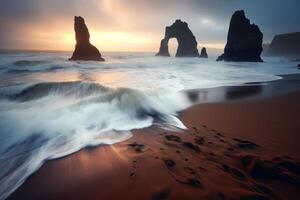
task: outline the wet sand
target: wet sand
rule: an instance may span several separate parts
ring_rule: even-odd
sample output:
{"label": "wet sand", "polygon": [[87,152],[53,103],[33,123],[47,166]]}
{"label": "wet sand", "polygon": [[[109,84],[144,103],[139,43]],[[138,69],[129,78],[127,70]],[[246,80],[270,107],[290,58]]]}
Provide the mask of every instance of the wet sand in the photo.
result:
{"label": "wet sand", "polygon": [[[282,199],[297,200],[300,195],[300,147],[299,143],[300,135],[299,117],[300,113],[300,88],[291,90],[289,85],[284,87],[276,87],[277,83],[255,91],[250,90],[252,95],[257,94],[260,98],[249,98],[249,93],[244,90],[249,90],[252,86],[237,88],[232,93],[227,91],[225,96],[231,100],[220,102],[208,101],[203,104],[196,105],[180,113],[180,118],[187,127],[187,130],[179,131],[164,130],[156,126],[134,131],[134,136],[128,140],[118,144],[85,149],[64,158],[47,162],[44,166],[28,179],[9,199],[151,199],[155,200],[170,199],[240,199],[247,200]],[[203,93],[192,92],[190,97],[196,101],[203,100]],[[278,94],[270,96],[257,93],[264,91],[269,91],[271,86]]]}

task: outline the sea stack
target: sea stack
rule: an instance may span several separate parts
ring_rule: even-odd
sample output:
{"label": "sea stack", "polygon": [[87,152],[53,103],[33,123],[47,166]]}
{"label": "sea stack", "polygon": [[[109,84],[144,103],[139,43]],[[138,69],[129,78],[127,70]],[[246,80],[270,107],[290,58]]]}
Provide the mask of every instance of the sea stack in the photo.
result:
{"label": "sea stack", "polygon": [[279,56],[285,57],[296,58],[300,58],[300,32],[294,32],[296,33],[291,33],[276,35],[273,39],[266,54],[268,56],[276,56],[281,57]]}
{"label": "sea stack", "polygon": [[88,61],[86,60],[99,61],[104,61],[98,49],[90,43],[90,35],[87,27],[83,18],[79,16],[75,16],[74,19],[74,27],[76,40],[76,44],[75,49],[72,56],[69,60],[83,60]]}
{"label": "sea stack", "polygon": [[165,35],[163,39],[161,41],[160,49],[156,56],[170,56],[168,48],[168,43],[170,38],[176,38],[178,42],[178,46],[176,54],[176,57],[199,57],[199,53],[197,47],[197,42],[195,37],[189,28],[187,23],[180,20],[176,20],[171,26],[166,27],[165,31]]}
{"label": "sea stack", "polygon": [[250,20],[246,18],[245,14],[243,10],[239,10],[234,13],[231,19],[227,39],[227,43],[224,50],[224,54],[218,57],[217,62],[222,60],[227,61],[234,61],[257,62],[264,62],[261,58],[261,53],[263,49],[262,46],[263,38],[263,34],[260,30],[258,26],[254,24],[250,24]]}
{"label": "sea stack", "polygon": [[203,58],[208,58],[208,55],[205,47],[204,46],[201,50],[201,52],[200,57]]}

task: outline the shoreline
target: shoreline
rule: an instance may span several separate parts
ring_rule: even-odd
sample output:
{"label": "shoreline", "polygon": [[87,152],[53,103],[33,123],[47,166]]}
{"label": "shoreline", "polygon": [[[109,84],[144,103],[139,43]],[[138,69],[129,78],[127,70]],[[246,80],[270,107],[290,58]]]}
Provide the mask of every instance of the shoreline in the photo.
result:
{"label": "shoreline", "polygon": [[300,90],[300,71],[298,74],[282,75],[278,75],[281,79],[263,82],[250,82],[242,84],[239,84],[231,86],[223,86],[210,88],[194,89],[189,90],[185,91],[188,97],[195,105],[190,106],[192,107],[199,104],[216,103],[223,103],[241,101],[247,101],[263,99],[272,97],[281,96],[292,92],[296,92]]}
{"label": "shoreline", "polygon": [[[7,199],[133,199],[194,199],[198,198],[211,199],[296,199],[300,195],[299,188],[299,175],[290,168],[282,168],[281,163],[286,163],[299,169],[299,158],[300,148],[297,142],[300,138],[300,128],[297,122],[297,116],[300,111],[300,75],[291,75],[277,81],[267,83],[247,84],[240,86],[234,86],[192,91],[192,95],[188,92],[190,98],[202,103],[193,106],[179,113],[179,117],[189,129],[178,132],[162,129],[155,125],[151,127],[133,131],[133,137],[126,141],[109,146],[108,145],[92,148],[87,148],[63,158],[48,161]],[[241,161],[246,158],[250,159],[251,164],[265,167],[266,173],[270,173],[272,177],[253,177],[253,166],[242,166]],[[273,172],[272,167],[287,171],[287,176]]]}

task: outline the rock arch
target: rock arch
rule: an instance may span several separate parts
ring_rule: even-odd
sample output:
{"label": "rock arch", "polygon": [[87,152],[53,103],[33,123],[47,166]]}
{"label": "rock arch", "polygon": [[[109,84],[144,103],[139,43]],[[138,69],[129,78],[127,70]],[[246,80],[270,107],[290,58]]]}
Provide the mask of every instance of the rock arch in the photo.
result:
{"label": "rock arch", "polygon": [[156,55],[157,56],[170,56],[170,54],[168,48],[168,43],[171,38],[176,38],[178,43],[178,49],[177,47],[176,57],[199,57],[199,53],[197,47],[197,42],[195,37],[189,28],[187,23],[180,20],[176,20],[171,26],[167,26],[165,32],[165,36],[161,41],[161,43],[159,51]]}

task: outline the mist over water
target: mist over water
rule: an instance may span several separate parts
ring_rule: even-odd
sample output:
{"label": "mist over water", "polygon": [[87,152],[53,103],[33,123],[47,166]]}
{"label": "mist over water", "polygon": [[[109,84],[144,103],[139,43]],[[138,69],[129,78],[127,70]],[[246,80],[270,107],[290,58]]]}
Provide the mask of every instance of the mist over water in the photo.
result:
{"label": "mist over water", "polygon": [[67,61],[69,53],[16,52],[14,53],[0,53],[0,180],[0,199],[4,199],[23,183],[27,177],[37,170],[47,160],[57,158],[68,155],[85,147],[103,144],[112,144],[123,141],[131,137],[131,130],[148,127],[154,124],[164,125],[184,129],[184,125],[177,117],[178,112],[189,107],[191,103],[184,94],[184,90],[243,84],[249,82],[255,82],[268,81],[280,79],[279,74],[299,73],[295,64],[284,59],[265,59],[266,63],[233,63],[215,62],[215,58],[206,59],[192,58],[170,58],[156,57],[149,53],[104,53],[107,62],[71,62]]}

